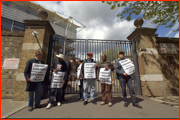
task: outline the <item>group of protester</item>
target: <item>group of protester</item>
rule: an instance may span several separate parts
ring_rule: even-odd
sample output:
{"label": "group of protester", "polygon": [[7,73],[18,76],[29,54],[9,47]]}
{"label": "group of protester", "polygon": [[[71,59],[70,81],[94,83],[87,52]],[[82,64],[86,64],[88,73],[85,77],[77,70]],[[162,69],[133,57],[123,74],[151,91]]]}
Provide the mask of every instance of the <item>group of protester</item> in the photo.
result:
{"label": "group of protester", "polygon": [[[120,61],[125,59],[124,54],[124,52],[119,52],[119,57],[115,64],[115,68],[111,62],[107,61],[107,57],[104,53],[102,56],[102,60],[99,65],[94,61],[92,52],[87,54],[87,59],[83,61],[84,60],[80,60],[78,61],[77,74],[77,82],[81,82],[77,85],[79,85],[80,95],[79,101],[84,101],[83,104],[86,105],[88,104],[88,89],[90,85],[90,95],[91,103],[96,104],[97,104],[95,100],[94,101],[95,85],[95,81],[101,82],[101,87],[101,92],[102,100],[101,105],[103,105],[107,104],[106,95],[106,85],[107,87],[107,98],[109,102],[108,105],[109,107],[112,106],[113,99],[112,96],[112,84],[107,82],[102,82],[101,81],[99,75],[100,77],[100,72],[102,68],[106,71],[114,71],[114,68],[115,69],[117,77],[121,86],[123,95],[124,103],[124,107],[128,107],[126,89],[126,83],[128,87],[131,97],[132,105],[139,108],[143,108],[137,103],[135,96],[135,94],[132,83],[132,77],[125,72],[122,66],[119,61]],[[50,91],[48,104],[46,108],[47,109],[51,108],[53,105],[55,97],[56,97],[57,106],[61,106],[61,101],[68,101],[64,98],[65,94],[65,91],[69,77],[69,76],[72,72],[71,71],[71,64],[75,63],[75,58],[71,58],[69,61],[65,62],[64,59],[64,54],[55,55],[57,56],[58,60],[53,63],[50,69],[52,73],[58,73],[60,72],[65,73],[62,84],[63,84],[61,88],[51,88],[50,86]],[[41,97],[41,88],[42,82],[34,82],[30,80],[32,65],[33,63],[44,64],[42,60],[43,55],[41,51],[37,51],[35,55],[37,56],[33,59],[30,59],[27,63],[26,67],[24,71],[24,75],[27,82],[26,92],[27,91],[29,92],[29,96],[28,111],[33,111],[34,94],[35,92],[35,104],[34,108],[41,108],[42,106],[40,105]],[[85,71],[85,65],[88,63],[94,63],[95,70],[96,76],[95,78],[86,78]]]}

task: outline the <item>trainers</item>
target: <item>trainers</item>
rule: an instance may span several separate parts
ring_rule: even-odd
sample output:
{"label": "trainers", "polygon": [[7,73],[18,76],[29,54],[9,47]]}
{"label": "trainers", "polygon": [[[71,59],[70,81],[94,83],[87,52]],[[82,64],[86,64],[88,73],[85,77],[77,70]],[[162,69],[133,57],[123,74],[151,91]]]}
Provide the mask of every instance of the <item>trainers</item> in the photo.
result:
{"label": "trainers", "polygon": [[86,105],[89,103],[86,101],[85,100],[83,104]]}
{"label": "trainers", "polygon": [[59,102],[58,101],[57,106],[61,106],[61,103]]}
{"label": "trainers", "polygon": [[53,105],[54,104],[49,103],[46,108],[47,109],[51,108]]}
{"label": "trainers", "polygon": [[30,112],[34,109],[33,108],[31,105],[28,109],[29,113]]}
{"label": "trainers", "polygon": [[108,106],[111,107],[112,106],[112,102],[109,102]]}
{"label": "trainers", "polygon": [[105,105],[107,103],[103,101],[103,103],[102,101],[100,105]]}

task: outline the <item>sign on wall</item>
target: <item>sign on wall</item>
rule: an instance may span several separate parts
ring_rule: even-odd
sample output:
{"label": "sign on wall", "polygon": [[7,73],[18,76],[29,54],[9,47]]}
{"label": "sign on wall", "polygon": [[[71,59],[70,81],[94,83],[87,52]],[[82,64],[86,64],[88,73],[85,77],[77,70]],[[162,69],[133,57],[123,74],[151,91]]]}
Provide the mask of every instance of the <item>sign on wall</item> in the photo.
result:
{"label": "sign on wall", "polygon": [[3,69],[18,69],[19,64],[19,60],[21,59],[18,58],[5,58],[4,61],[2,70]]}
{"label": "sign on wall", "polygon": [[170,43],[160,43],[160,50],[162,54],[177,54],[177,52],[174,44]]}

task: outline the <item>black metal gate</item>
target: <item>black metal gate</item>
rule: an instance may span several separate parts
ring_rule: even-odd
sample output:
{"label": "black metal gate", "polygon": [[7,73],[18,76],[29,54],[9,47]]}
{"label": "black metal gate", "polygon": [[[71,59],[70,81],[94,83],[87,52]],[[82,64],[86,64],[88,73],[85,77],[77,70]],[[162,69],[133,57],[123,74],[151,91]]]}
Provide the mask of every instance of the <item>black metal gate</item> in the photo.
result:
{"label": "black metal gate", "polygon": [[[75,57],[77,60],[78,62],[78,59],[85,60],[87,56],[85,55],[89,52],[93,53],[93,58],[96,62],[98,64],[100,63],[102,54],[106,54],[107,56],[107,60],[111,62],[115,67],[115,62],[119,57],[119,51],[124,51],[125,53],[125,58],[128,58],[136,63],[138,62],[137,61],[133,55],[133,49],[135,49],[136,48],[132,47],[132,41],[122,40],[110,40],[90,39],[75,39],[67,38],[66,42],[65,57],[65,61],[71,60],[70,59],[71,57]],[[51,58],[47,58],[51,60],[50,64],[51,64],[58,59],[57,58],[56,55],[61,53],[62,55],[63,53],[63,49],[65,40],[64,37],[57,36],[53,36],[52,46],[48,48],[50,48],[49,52],[51,52]],[[66,93],[76,94],[79,93],[79,87],[76,83],[76,76],[75,78],[77,62],[73,64],[72,70],[74,74],[71,75],[68,83],[68,87],[66,89]],[[115,71],[112,74],[112,82],[113,80],[112,88],[112,92],[114,93],[118,93],[122,92],[118,79],[117,79]],[[96,92],[99,93],[101,92],[100,83],[96,81],[95,82]],[[133,84],[135,92],[137,93],[137,89],[136,80],[135,74],[133,74]],[[129,91],[127,88],[127,92]],[[136,65],[135,63],[135,67],[136,67]]]}

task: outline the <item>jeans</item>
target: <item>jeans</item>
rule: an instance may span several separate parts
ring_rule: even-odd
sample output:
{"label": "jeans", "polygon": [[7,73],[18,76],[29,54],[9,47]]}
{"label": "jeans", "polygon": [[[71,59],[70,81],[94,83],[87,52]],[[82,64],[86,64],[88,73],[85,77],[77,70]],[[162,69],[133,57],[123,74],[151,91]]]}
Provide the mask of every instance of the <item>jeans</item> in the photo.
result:
{"label": "jeans", "polygon": [[63,84],[61,97],[62,100],[66,98],[64,98],[65,94],[65,90],[67,85],[68,80],[65,80],[65,83]]}
{"label": "jeans", "polygon": [[86,102],[88,99],[88,89],[90,85],[90,96],[91,100],[94,100],[95,86],[95,79],[85,79],[84,82],[84,98]]}
{"label": "jeans", "polygon": [[29,101],[28,106],[31,107],[29,106],[33,107],[34,97],[34,92],[35,92],[35,107],[38,107],[40,105],[41,97],[41,90],[42,82],[37,82],[36,88],[35,91],[33,91],[29,91]]}
{"label": "jeans", "polygon": [[83,99],[83,79],[80,79],[80,83],[79,88],[80,94],[79,92],[80,96],[80,99]]}
{"label": "jeans", "polygon": [[50,90],[49,103],[53,104],[55,96],[56,93],[56,102],[60,102],[61,98],[62,90],[62,88],[51,88]]}
{"label": "jeans", "polygon": [[120,77],[119,81],[121,85],[122,91],[124,102],[127,102],[126,86],[127,83],[127,87],[128,86],[131,97],[132,104],[133,103],[135,103],[136,102],[135,93],[133,88],[132,81],[131,77],[127,76],[129,77],[121,78]]}

